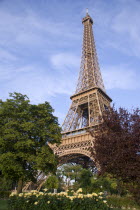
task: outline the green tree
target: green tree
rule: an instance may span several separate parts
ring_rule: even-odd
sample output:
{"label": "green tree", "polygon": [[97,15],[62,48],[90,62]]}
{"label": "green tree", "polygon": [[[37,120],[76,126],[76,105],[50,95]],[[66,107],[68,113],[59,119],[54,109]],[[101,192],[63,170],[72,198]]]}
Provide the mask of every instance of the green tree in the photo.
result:
{"label": "green tree", "polygon": [[[117,180],[110,175],[111,174],[107,174],[104,176],[99,176],[95,175],[97,176],[94,175],[91,179],[91,189],[90,189],[91,191],[90,192],[94,191],[95,192],[102,192],[100,191],[104,192],[105,191],[110,194],[118,194],[117,185]],[[126,193],[125,191],[124,193]]]}
{"label": "green tree", "polygon": [[92,173],[89,169],[83,169],[81,172],[80,177],[79,184],[80,182],[80,187],[83,188],[86,193],[90,190],[91,184],[91,178],[93,174]]}
{"label": "green tree", "polygon": [[79,184],[78,182],[80,178],[81,172],[83,169],[81,165],[70,163],[66,164],[65,164],[61,166],[57,169],[57,177],[61,177],[62,180],[63,178],[63,183],[65,184],[65,188],[69,188],[70,186],[75,189],[79,188]]}
{"label": "green tree", "polygon": [[4,176],[3,178],[1,174],[0,179],[0,191],[6,191],[13,190],[11,189],[15,186],[15,182],[14,184],[13,180],[6,179]]}
{"label": "green tree", "polygon": [[51,177],[50,175],[44,184],[44,186],[48,188],[49,190],[54,189],[58,189],[59,184],[59,180],[58,179],[55,175],[51,175]]}
{"label": "green tree", "polygon": [[63,175],[70,179],[71,181],[74,180],[72,181],[77,182],[78,181],[80,177],[80,173],[83,169],[81,165],[77,165],[77,164],[74,165],[70,163],[68,164],[66,164],[64,165],[62,171],[63,169]]}
{"label": "green tree", "polygon": [[18,93],[11,93],[10,96],[11,98],[4,101],[0,100],[0,170],[5,178],[19,182],[18,183],[18,187],[17,189],[18,193],[22,191],[22,186],[24,181],[29,180],[35,181],[35,178],[38,172],[38,170],[42,171],[46,174],[56,170],[57,161],[52,151],[48,145],[48,143],[59,143],[61,138],[61,130],[58,124],[57,118],[53,115],[53,111],[54,111],[48,102],[42,104],[34,105],[30,104],[29,98],[25,95]]}

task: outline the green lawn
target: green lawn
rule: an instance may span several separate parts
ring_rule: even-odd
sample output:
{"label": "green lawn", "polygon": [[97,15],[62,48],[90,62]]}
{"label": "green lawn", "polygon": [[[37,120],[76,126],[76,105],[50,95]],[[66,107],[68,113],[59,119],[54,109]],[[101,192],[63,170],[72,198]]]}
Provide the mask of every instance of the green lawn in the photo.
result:
{"label": "green lawn", "polygon": [[7,200],[0,200],[0,210],[8,210]]}

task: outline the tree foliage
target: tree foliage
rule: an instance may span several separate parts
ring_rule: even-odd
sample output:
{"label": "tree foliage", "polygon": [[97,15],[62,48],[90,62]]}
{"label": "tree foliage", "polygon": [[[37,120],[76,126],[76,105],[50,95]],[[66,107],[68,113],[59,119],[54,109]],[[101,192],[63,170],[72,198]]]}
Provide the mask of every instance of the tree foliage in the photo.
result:
{"label": "tree foliage", "polygon": [[63,165],[57,169],[57,177],[61,177],[63,181],[64,190],[65,189],[72,189],[76,191],[77,190],[80,188],[83,188],[85,192],[89,190],[90,188],[91,182],[91,178],[93,175],[93,174],[90,169],[86,169],[82,167],[82,166],[78,164],[68,163]]}
{"label": "tree foliage", "polygon": [[87,193],[91,185],[91,179],[92,175],[93,175],[91,171],[87,169],[83,169],[81,172],[80,177],[79,184],[80,182],[80,187],[85,189],[85,190]]}
{"label": "tree foliage", "polygon": [[74,182],[77,182],[80,178],[81,171],[83,170],[82,166],[77,164],[69,164],[71,163],[67,164],[64,165],[62,171],[63,169],[63,175],[70,179],[70,180],[74,180]]}
{"label": "tree foliage", "polygon": [[58,189],[59,183],[59,182],[58,178],[54,175],[50,175],[47,179],[44,185],[46,187],[50,190],[51,189]]}
{"label": "tree foliage", "polygon": [[93,154],[96,158],[96,163],[99,164],[101,174],[104,174],[106,172],[110,173],[119,180],[121,180],[126,183],[133,184],[133,190],[140,188],[140,130],[140,110],[138,109],[133,110],[133,113],[128,112],[126,109],[120,108],[118,112],[114,107],[104,113],[103,118],[103,123],[96,128],[90,131],[91,134],[95,139],[94,149]]}
{"label": "tree foliage", "polygon": [[52,151],[48,145],[48,143],[59,143],[61,138],[60,129],[57,118],[53,115],[53,111],[54,111],[48,102],[42,104],[34,105],[30,104],[28,97],[19,93],[11,93],[10,96],[11,98],[4,101],[0,100],[0,170],[3,176],[11,180],[16,180],[20,182],[20,186],[23,181],[30,180],[34,180],[38,170],[40,170],[47,174],[47,173],[56,169],[57,163],[56,159]]}

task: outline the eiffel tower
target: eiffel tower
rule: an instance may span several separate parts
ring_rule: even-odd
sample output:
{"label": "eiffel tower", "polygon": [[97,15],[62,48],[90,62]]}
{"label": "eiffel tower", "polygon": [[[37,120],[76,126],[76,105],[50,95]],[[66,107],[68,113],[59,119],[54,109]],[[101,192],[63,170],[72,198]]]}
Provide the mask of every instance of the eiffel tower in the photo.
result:
{"label": "eiffel tower", "polygon": [[70,97],[72,101],[70,108],[62,126],[62,142],[59,146],[53,145],[50,147],[53,149],[54,153],[58,155],[60,164],[69,163],[67,162],[83,163],[93,162],[95,157],[92,157],[91,149],[94,145],[94,141],[87,129],[97,126],[101,122],[101,118],[103,111],[109,107],[112,100],[106,93],[98,62],[93,33],[92,29],[93,21],[87,10],[86,16],[82,20],[84,28],[83,43],[81,63],[80,72],[77,86],[75,94]]}
{"label": "eiffel tower", "polygon": [[[72,101],[70,108],[62,126],[62,141],[59,146],[50,144],[49,145],[53,150],[55,154],[59,156],[59,163],[60,165],[71,162],[81,164],[85,167],[94,166],[94,158],[92,155],[92,150],[94,147],[94,139],[90,134],[88,130],[91,128],[95,127],[101,122],[101,118],[103,111],[109,107],[112,100],[106,93],[103,82],[99,67],[96,51],[94,38],[92,30],[93,19],[89,15],[87,10],[86,18],[85,16],[82,21],[84,26],[84,30],[83,43],[81,64],[79,77],[77,86],[75,94],[70,97]],[[36,185],[31,182],[26,183],[22,191],[26,191],[30,189],[35,189],[39,190],[46,179],[45,174],[41,172],[38,176],[38,181]]]}

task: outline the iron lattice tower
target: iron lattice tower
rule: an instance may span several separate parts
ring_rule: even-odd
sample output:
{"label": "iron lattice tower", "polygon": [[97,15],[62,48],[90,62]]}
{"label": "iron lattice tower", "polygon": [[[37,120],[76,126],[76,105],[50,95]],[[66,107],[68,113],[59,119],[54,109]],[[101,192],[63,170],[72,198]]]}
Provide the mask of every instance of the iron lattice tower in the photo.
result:
{"label": "iron lattice tower", "polygon": [[83,43],[81,65],[80,72],[77,86],[75,94],[70,97],[72,101],[70,108],[62,126],[62,143],[58,146],[51,146],[54,151],[59,157],[61,163],[65,163],[71,161],[77,162],[85,160],[86,161],[90,159],[95,160],[91,153],[91,149],[94,145],[94,141],[93,139],[87,130],[92,127],[97,125],[101,122],[101,118],[103,111],[109,107],[112,100],[106,93],[103,82],[99,67],[95,45],[95,43],[92,28],[93,21],[87,11],[86,17],[83,18],[82,22],[84,26],[84,30]]}

